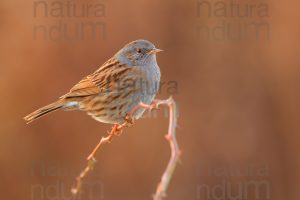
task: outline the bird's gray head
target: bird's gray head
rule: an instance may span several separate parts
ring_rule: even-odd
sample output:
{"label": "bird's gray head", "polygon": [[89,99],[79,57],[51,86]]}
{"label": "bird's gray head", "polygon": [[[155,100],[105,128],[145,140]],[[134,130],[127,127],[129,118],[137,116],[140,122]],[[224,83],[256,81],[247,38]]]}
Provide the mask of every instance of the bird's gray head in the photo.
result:
{"label": "bird's gray head", "polygon": [[126,45],[115,55],[119,61],[134,66],[142,66],[154,62],[156,63],[156,53],[157,53],[163,50],[158,49],[150,42],[146,40],[136,40]]}

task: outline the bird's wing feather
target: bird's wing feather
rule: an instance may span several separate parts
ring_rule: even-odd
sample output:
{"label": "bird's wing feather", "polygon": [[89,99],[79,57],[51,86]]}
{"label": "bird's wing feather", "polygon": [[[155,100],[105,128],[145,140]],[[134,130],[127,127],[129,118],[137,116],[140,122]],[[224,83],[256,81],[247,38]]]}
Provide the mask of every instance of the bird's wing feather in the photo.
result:
{"label": "bird's wing feather", "polygon": [[144,73],[140,70],[135,67],[129,67],[124,64],[122,64],[116,60],[112,58],[105,63],[96,71],[92,74],[88,75],[73,87],[71,88],[70,92],[62,96],[61,98],[69,98],[89,96],[99,94],[107,94],[116,91],[118,84],[126,79],[136,79],[144,77]]}

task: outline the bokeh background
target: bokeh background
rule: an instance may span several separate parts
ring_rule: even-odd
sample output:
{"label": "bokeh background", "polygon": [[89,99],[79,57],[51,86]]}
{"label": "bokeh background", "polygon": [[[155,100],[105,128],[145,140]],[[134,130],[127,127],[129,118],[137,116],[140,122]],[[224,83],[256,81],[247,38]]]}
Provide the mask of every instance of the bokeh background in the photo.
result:
{"label": "bokeh background", "polygon": [[[295,200],[300,198],[299,113],[300,32],[298,2],[273,0],[211,1],[182,0],[143,0],[117,1],[111,0],[67,1],[31,1],[1,0],[0,5],[0,88],[1,92],[0,117],[0,198],[8,200],[62,200],[71,199],[69,188],[75,183],[74,179],[86,164],[85,158],[111,126],[95,122],[83,112],[56,112],[27,126],[22,118],[28,113],[55,100],[84,76],[94,71],[124,45],[132,40],[143,38],[151,41],[165,51],[157,56],[162,73],[162,80],[166,83],[157,98],[167,98],[172,92],[180,108],[178,132],[178,141],[183,152],[181,164],[177,168],[166,199],[178,200],[219,199],[250,199]],[[97,156],[99,161],[93,175],[88,178],[82,199],[104,199],[115,200],[150,199],[170,156],[169,147],[163,136],[167,130],[167,119],[162,109],[155,115],[148,115],[126,131],[110,145],[105,146]],[[66,6],[63,10],[65,16],[61,17],[54,2],[73,3],[80,14],[83,6],[91,5],[90,16],[66,16]],[[74,27],[90,23],[100,23],[94,38],[86,31],[86,37],[73,39],[58,34],[64,33],[75,36],[78,30]],[[248,23],[264,24],[258,30],[258,38],[252,29],[245,29]],[[179,90],[169,92],[167,84],[175,80]],[[232,27],[234,38],[224,34],[224,27]],[[61,23],[66,26],[66,31],[55,29]],[[98,8],[97,16],[92,12]],[[41,3],[35,12],[37,2]]]}

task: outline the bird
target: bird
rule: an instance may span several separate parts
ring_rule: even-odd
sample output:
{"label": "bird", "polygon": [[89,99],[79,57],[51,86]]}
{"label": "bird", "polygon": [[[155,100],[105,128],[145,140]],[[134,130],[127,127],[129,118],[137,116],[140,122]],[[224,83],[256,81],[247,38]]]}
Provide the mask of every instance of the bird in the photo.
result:
{"label": "bird", "polygon": [[[160,69],[157,63],[156,54],[162,50],[155,47],[155,45],[149,41],[142,39],[138,39],[127,44],[112,57],[109,59],[94,72],[86,76],[71,88],[69,92],[58,98],[58,100],[31,113],[24,118],[28,124],[39,118],[55,111],[60,110],[68,111],[73,110],[77,110],[84,111],[94,119],[100,122],[110,124],[121,124],[125,122],[127,114],[141,103],[150,105],[154,99],[159,89],[161,74]],[[132,120],[140,119],[146,108],[141,107],[130,116]]]}

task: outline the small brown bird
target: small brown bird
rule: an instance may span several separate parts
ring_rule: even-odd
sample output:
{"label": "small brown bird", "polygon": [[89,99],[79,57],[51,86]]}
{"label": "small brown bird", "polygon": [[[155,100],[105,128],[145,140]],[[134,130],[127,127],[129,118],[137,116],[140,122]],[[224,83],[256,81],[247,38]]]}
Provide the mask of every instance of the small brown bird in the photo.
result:
{"label": "small brown bird", "polygon": [[[60,110],[81,110],[86,112],[98,121],[105,123],[116,124],[123,123],[127,114],[140,103],[150,104],[153,100],[159,88],[160,76],[160,70],[156,60],[156,53],[162,51],[154,47],[152,43],[146,40],[137,40],[128,44],[124,47],[116,54],[93,73],[84,78],[78,83],[66,94],[61,97],[55,102],[39,109],[28,115],[24,119],[29,123],[53,111]],[[141,108],[133,114],[132,119],[138,119],[146,109]]]}

